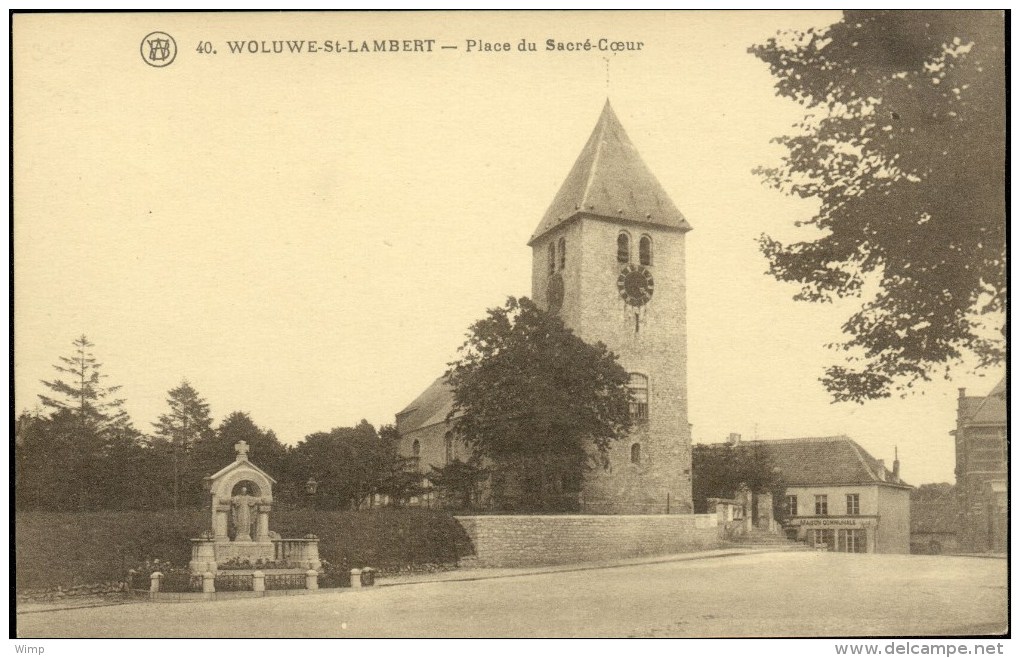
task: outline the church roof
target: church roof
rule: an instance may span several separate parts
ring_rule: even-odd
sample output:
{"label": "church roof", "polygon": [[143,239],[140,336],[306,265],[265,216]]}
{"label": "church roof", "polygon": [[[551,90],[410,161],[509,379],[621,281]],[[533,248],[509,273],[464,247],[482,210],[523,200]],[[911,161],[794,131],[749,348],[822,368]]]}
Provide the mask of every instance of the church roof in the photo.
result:
{"label": "church roof", "polygon": [[645,164],[625,132],[610,104],[607,100],[596,126],[574,165],[532,237],[529,244],[560,224],[582,213],[686,231],[691,227]]}
{"label": "church roof", "polygon": [[436,379],[431,385],[406,407],[396,414],[396,426],[399,433],[404,436],[413,431],[445,421],[449,413],[453,409],[454,396],[452,387],[447,383],[445,375]]}

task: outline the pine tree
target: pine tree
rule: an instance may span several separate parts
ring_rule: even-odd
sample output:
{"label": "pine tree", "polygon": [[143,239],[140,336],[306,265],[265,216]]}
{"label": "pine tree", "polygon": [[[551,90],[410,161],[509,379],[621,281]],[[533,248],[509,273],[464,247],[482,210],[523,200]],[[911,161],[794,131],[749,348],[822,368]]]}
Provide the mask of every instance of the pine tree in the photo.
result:
{"label": "pine tree", "polygon": [[73,356],[59,358],[63,365],[54,365],[55,369],[66,376],[67,381],[59,378],[52,381],[42,381],[44,385],[60,395],[63,399],[39,395],[43,406],[56,410],[66,409],[75,414],[82,428],[99,432],[115,426],[123,427],[129,424],[128,414],[121,408],[125,400],[112,397],[121,387],[117,386],[102,387],[101,381],[108,377],[100,372],[101,365],[90,350],[94,346],[84,334],[72,342],[76,350]]}
{"label": "pine tree", "polygon": [[181,384],[168,392],[169,413],[161,415],[154,425],[157,437],[163,440],[170,451],[171,457],[173,481],[173,508],[178,509],[182,500],[182,480],[189,471],[189,454],[196,442],[208,439],[212,434],[212,420],[209,413],[209,406],[187,380],[183,380]]}
{"label": "pine tree", "polygon": [[38,418],[22,453],[34,453],[23,473],[26,487],[49,487],[44,499],[33,496],[34,504],[54,509],[94,509],[106,504],[105,480],[102,475],[110,443],[124,437],[136,440],[137,435],[123,406],[124,400],[113,395],[122,387],[101,385],[106,376],[101,371],[101,365],[92,353],[93,345],[84,334],[73,341],[75,350],[73,356],[59,357],[61,363],[53,366],[61,375],[52,381],[41,382],[57,395],[39,395],[43,407],[52,410],[50,418]]}

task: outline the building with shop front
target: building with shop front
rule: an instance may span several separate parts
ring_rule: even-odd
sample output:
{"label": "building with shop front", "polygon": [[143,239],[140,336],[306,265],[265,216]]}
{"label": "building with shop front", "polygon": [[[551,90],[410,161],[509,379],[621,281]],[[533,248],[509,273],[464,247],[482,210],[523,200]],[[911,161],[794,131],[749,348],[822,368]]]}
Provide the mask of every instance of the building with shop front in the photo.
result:
{"label": "building with shop front", "polygon": [[1004,377],[987,396],[967,396],[964,388],[959,389],[957,408],[957,428],[949,434],[954,435],[956,452],[956,488],[959,517],[958,527],[959,550],[966,552],[1005,552],[1007,531],[1007,464],[1006,460],[1007,426],[1006,381]]}
{"label": "building with shop front", "polygon": [[[881,459],[876,459],[848,436],[837,436],[744,442],[767,446],[769,457],[782,474],[786,486],[782,524],[783,530],[788,538],[802,541],[820,550],[861,553],[910,553],[910,487],[899,476],[900,460],[894,459],[891,471]],[[739,442],[739,435],[734,435],[729,443]]]}

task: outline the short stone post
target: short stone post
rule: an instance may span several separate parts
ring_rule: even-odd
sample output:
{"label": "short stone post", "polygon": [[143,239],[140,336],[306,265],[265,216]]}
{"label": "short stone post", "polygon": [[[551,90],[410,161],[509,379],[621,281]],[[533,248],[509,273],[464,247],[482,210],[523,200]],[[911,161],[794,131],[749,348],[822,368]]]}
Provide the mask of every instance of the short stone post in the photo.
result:
{"label": "short stone post", "polygon": [[309,569],[306,573],[306,589],[311,590],[318,590],[318,572],[313,569]]}
{"label": "short stone post", "polygon": [[265,592],[265,576],[264,572],[260,571],[253,571],[253,592]]}
{"label": "short stone post", "polygon": [[351,578],[351,586],[354,588],[362,588],[361,577],[361,570],[356,568],[350,570]]}
{"label": "short stone post", "polygon": [[161,572],[153,572],[150,576],[150,598],[156,598],[156,594],[160,591],[160,586],[163,575]]}
{"label": "short stone post", "polygon": [[205,598],[212,598],[211,596],[215,591],[215,582],[214,584],[215,577],[212,572],[206,572],[202,574],[203,582],[203,594],[210,595]]}
{"label": "short stone post", "polygon": [[321,563],[318,548],[318,537],[313,534],[308,534],[305,538],[309,540],[305,548],[306,551],[305,556],[309,568],[317,570],[321,567]]}

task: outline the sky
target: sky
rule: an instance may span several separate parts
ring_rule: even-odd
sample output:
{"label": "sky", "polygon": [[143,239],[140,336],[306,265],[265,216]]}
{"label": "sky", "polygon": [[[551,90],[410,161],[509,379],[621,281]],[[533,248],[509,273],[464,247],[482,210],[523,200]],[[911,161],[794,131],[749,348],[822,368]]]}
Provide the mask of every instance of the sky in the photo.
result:
{"label": "sky", "polygon": [[[813,204],[766,188],[751,170],[778,162],[783,151],[768,140],[788,131],[804,112],[795,103],[776,97],[768,68],[745,51],[780,30],[820,27],[839,19],[836,12],[700,12],[612,14],[548,13],[24,15],[14,16],[14,122],[15,408],[30,409],[74,339],[84,332],[136,425],[145,432],[166,408],[166,393],[186,378],[208,402],[215,421],[242,410],[291,445],[310,433],[367,421],[386,424],[454,360],[469,325],[508,296],[530,294],[530,236],[579,153],[608,97],[638,151],[695,230],[688,234],[689,414],[696,442],[721,441],[731,432],[764,439],[846,434],[889,464],[896,447],[909,484],[953,480],[956,389],[984,395],[1002,378],[1002,369],[929,383],[914,397],[835,405],[817,380],[837,356],[822,346],[840,338],[839,326],[861,301],[815,305],[791,301],[796,289],[769,278],[755,239],[764,232],[784,240],[802,236],[792,225],[813,215]],[[229,41],[314,40],[360,43],[377,39],[435,39],[434,52],[230,54]],[[172,64],[156,69],[140,57],[141,38],[158,29],[174,36],[179,50]],[[599,38],[643,43],[640,51],[598,52]],[[597,44],[592,51],[545,51],[546,39]],[[511,44],[511,52],[467,52],[467,40]],[[535,53],[515,50],[522,38],[537,44]],[[217,54],[195,52],[208,41]]]}

